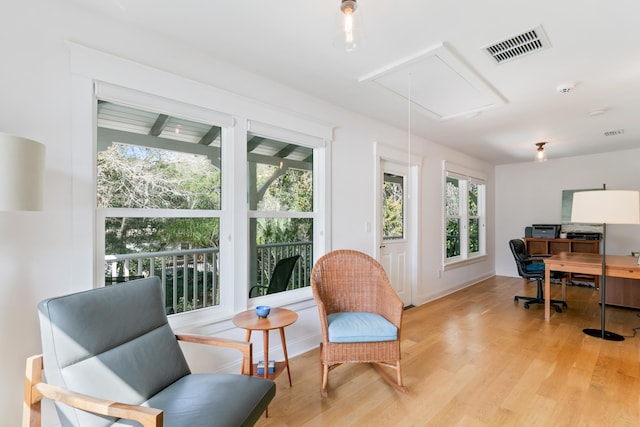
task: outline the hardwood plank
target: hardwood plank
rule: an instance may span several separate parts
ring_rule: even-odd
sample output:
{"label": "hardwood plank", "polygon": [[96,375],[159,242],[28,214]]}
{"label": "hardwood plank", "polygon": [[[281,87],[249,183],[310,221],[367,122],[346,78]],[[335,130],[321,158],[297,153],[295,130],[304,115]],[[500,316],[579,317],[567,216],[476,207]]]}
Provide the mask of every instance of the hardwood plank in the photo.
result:
{"label": "hardwood plank", "polygon": [[[535,283],[526,283],[522,279],[497,276],[443,298],[405,312],[402,335],[403,379],[410,392],[402,395],[385,384],[375,371],[367,365],[344,365],[331,372],[329,378],[329,398],[320,395],[320,370],[318,349],[290,359],[294,385],[290,388],[285,377],[277,379],[278,391],[269,408],[269,418],[262,418],[256,426],[470,426],[477,427],[510,425],[519,426],[640,426],[640,337],[631,337],[640,325],[639,310],[607,306],[607,329],[629,337],[623,342],[603,341],[583,334],[582,328],[598,328],[600,324],[600,308],[595,289],[587,287],[567,286],[569,308],[561,313],[553,313],[550,322],[545,322],[543,305],[532,306],[529,310],[513,303],[513,295],[535,294]],[[560,286],[553,284],[552,297],[560,297]]]}

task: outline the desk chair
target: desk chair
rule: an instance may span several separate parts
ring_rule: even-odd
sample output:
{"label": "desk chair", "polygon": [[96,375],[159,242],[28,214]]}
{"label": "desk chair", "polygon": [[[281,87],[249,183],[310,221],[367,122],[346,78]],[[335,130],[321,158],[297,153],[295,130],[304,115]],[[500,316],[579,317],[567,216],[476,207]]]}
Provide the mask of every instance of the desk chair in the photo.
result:
{"label": "desk chair", "polygon": [[[537,283],[537,293],[536,297],[524,296],[515,296],[513,301],[517,304],[520,299],[527,301],[523,305],[527,310],[531,304],[544,304],[543,288],[543,284],[545,277],[545,264],[538,258],[531,258],[527,252],[524,242],[520,239],[513,239],[508,242],[516,263],[519,275],[525,279],[535,279]],[[560,306],[567,307],[566,301],[557,300],[551,300],[551,306],[558,312],[562,311]],[[562,281],[565,280],[563,275]]]}

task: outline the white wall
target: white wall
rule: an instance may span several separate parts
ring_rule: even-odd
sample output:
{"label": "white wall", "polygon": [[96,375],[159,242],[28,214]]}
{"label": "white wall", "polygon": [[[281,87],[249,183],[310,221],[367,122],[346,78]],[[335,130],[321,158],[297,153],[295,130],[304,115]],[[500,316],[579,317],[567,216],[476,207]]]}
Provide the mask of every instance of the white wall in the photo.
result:
{"label": "white wall", "polygon": [[[47,145],[45,200],[44,211],[36,213],[0,213],[0,255],[3,278],[0,288],[0,337],[2,344],[0,355],[0,410],[3,425],[20,425],[24,359],[40,350],[36,303],[47,297],[92,288],[91,268],[74,264],[73,255],[89,240],[93,230],[87,229],[84,235],[75,233],[73,222],[90,214],[93,207],[74,198],[78,180],[71,174],[84,159],[72,146],[72,111],[70,59],[68,40],[258,100],[266,104],[336,126],[332,150],[332,248],[352,248],[375,254],[373,233],[365,231],[364,223],[374,219],[374,141],[404,150],[407,139],[406,133],[341,109],[251,74],[217,62],[187,46],[120,25],[114,25],[101,17],[90,15],[61,0],[33,0],[28,2],[9,2],[3,6],[4,23],[0,27],[0,54],[4,60],[0,72],[0,131],[34,139]],[[437,297],[493,274],[493,166],[415,137],[412,143],[414,154],[424,157],[420,195],[421,232],[418,237],[420,274],[417,289],[418,304]],[[441,272],[442,222],[442,160],[447,160],[481,172],[488,176],[487,248],[490,254],[485,261],[446,272]],[[315,306],[302,303],[294,307],[299,310],[300,320],[287,330],[290,354],[294,355],[315,346],[319,340]],[[216,325],[200,325],[198,331],[242,338],[244,334],[227,323]],[[211,364],[202,358],[196,358],[197,370]],[[257,339],[256,350],[261,350]]]}
{"label": "white wall", "polygon": [[[552,160],[541,164],[533,162],[496,166],[496,195],[495,218],[497,226],[495,232],[496,240],[496,275],[518,276],[508,245],[510,239],[524,237],[524,228],[533,224],[561,224],[561,204],[562,190],[589,189],[600,188],[606,183],[607,189],[626,190],[640,190],[640,149]],[[632,251],[640,251],[640,225],[608,225],[607,230],[607,254],[628,254]]]}

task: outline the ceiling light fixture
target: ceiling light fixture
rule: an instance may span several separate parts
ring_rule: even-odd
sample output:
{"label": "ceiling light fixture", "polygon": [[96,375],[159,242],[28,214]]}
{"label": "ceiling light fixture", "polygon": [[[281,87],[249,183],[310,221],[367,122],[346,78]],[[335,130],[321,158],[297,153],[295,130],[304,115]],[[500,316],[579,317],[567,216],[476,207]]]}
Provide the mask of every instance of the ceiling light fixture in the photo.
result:
{"label": "ceiling light fixture", "polygon": [[354,15],[358,8],[357,0],[342,0],[340,9],[344,16],[343,18],[342,33],[342,43],[346,51],[350,52],[356,49],[360,45],[356,29],[356,22],[354,22]]}
{"label": "ceiling light fixture", "polygon": [[544,162],[547,160],[544,149],[544,144],[545,146],[546,142],[539,142],[535,144],[537,146],[537,150],[535,160],[538,162]]}

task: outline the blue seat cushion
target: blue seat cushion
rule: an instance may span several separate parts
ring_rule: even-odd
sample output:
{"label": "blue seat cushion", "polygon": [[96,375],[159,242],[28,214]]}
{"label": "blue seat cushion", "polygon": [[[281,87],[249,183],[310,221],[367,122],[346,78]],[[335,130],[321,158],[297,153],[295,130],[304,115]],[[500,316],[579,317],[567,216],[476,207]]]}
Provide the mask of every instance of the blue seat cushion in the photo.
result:
{"label": "blue seat cushion", "polygon": [[533,263],[526,266],[526,271],[529,272],[537,272],[544,271],[545,269],[545,264],[543,263],[538,263],[540,262],[536,263]]}
{"label": "blue seat cushion", "polygon": [[327,315],[329,341],[338,343],[343,342],[369,342],[392,341],[397,339],[398,333],[397,327],[379,314],[363,312],[340,312]]}

